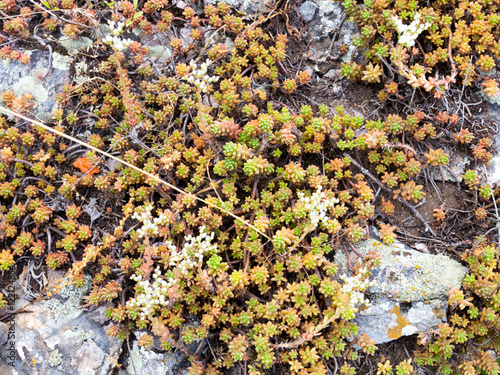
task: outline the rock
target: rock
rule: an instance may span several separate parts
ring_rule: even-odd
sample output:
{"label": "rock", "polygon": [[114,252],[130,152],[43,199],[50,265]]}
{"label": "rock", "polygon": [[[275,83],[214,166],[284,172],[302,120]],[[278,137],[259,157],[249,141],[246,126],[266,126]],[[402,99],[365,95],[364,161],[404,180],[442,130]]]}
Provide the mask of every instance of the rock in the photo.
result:
{"label": "rock", "polygon": [[358,332],[361,335],[366,334],[375,340],[377,344],[384,343],[405,336],[427,331],[431,327],[436,326],[445,321],[446,313],[446,306],[442,302],[425,304],[424,302],[419,301],[408,304],[398,302],[381,297],[371,307],[360,312],[355,321],[360,328]]}
{"label": "rock", "polygon": [[274,0],[207,0],[206,3],[215,5],[220,2],[225,3],[241,12],[245,13],[251,16],[255,16],[259,14],[265,13],[271,10],[275,2]]}
{"label": "rock", "polygon": [[498,93],[495,95],[489,96],[483,93],[483,95],[482,95],[486,100],[488,102],[491,104],[496,105],[498,109],[498,106],[500,106],[500,93]]}
{"label": "rock", "polygon": [[314,17],[315,14],[318,7],[313,1],[306,1],[301,5],[299,9],[306,22],[310,22]]}
{"label": "rock", "polygon": [[[79,288],[73,285],[64,287],[52,297],[46,300],[36,301],[25,308],[25,312],[18,315],[16,319],[15,334],[15,353],[16,357],[13,368],[19,374],[45,374],[50,375],[77,374],[110,375],[114,370],[114,365],[121,353],[122,344],[118,339],[107,336],[105,332],[107,320],[103,319],[106,306],[101,306],[93,311],[85,311],[80,308],[83,295],[89,291],[90,285],[90,277],[86,277],[87,282],[83,288]],[[5,371],[1,367],[7,365],[7,359],[1,356],[8,351],[3,347],[0,352],[0,374],[10,374]],[[18,306],[26,305],[26,301],[19,301]]]}
{"label": "rock", "polygon": [[[438,181],[442,181],[443,177],[445,181],[450,182],[462,182],[463,178],[461,177],[465,172],[468,167],[471,163],[470,158],[465,155],[458,152],[459,151],[444,148],[445,153],[449,154],[449,162],[446,166],[442,167],[442,176],[439,167],[429,167],[430,175],[433,179]],[[481,176],[485,174],[481,171],[479,174]]]}
{"label": "rock", "polygon": [[[138,340],[134,340],[132,349],[128,357],[126,367],[127,374],[132,375],[154,374],[159,375],[170,375],[179,374],[181,369],[186,368],[182,364],[184,359],[182,354],[178,352],[170,353],[164,353],[156,352],[150,348],[138,347]],[[144,332],[135,332],[136,336],[139,338],[146,333]]]}
{"label": "rock", "polygon": [[59,40],[60,44],[68,51],[68,54],[73,55],[77,54],[80,51],[86,49],[91,46],[93,42],[90,38],[84,37],[79,37],[75,39],[71,37],[62,36]]}
{"label": "rock", "polygon": [[[169,30],[166,32],[159,32],[156,26],[153,26],[154,33],[145,33],[142,29],[136,28],[132,31],[138,37],[139,41],[143,46],[147,46],[149,49],[149,54],[148,56],[151,60],[160,65],[164,64],[172,55],[172,53],[169,47],[171,41],[175,36],[171,30]],[[188,44],[186,40],[183,40],[183,45],[185,48]]]}
{"label": "rock", "polygon": [[[354,321],[360,326],[359,335],[367,334],[378,343],[384,343],[405,336],[425,331],[444,321],[446,317],[448,293],[451,287],[460,288],[463,279],[468,270],[455,261],[443,255],[435,255],[418,252],[397,241],[393,245],[389,246],[380,242],[377,233],[373,233],[370,239],[357,244],[357,249],[361,254],[365,254],[370,250],[375,250],[381,254],[380,266],[372,270],[372,276],[369,280],[375,280],[376,285],[369,288],[368,291],[372,306],[360,312]],[[346,273],[346,259],[345,252],[338,252],[334,261],[339,265],[339,274]],[[356,255],[352,254],[351,265],[356,262]]]}
{"label": "rock", "polygon": [[54,52],[52,56],[52,65],[50,71],[45,78],[49,64],[49,51],[43,51],[35,50],[33,51],[27,51],[31,59],[29,63],[24,65],[17,61],[11,62],[7,60],[0,64],[0,93],[6,90],[12,90],[16,96],[20,96],[26,93],[32,93],[35,104],[34,111],[36,116],[43,121],[48,121],[52,120],[52,112],[55,108],[55,95],[61,91],[63,85],[70,82],[69,76],[70,58],[64,56]]}
{"label": "rock", "polygon": [[[308,22],[309,36],[311,39],[310,49],[313,51],[328,51],[330,47],[333,34],[335,33],[336,39],[333,45],[334,54],[342,44],[348,45],[348,52],[343,56],[343,60],[348,60],[352,57],[355,47],[352,42],[356,35],[359,34],[359,28],[355,22],[349,21],[340,2],[324,0],[315,0],[306,2],[313,3],[318,8],[313,12],[313,17],[309,20],[304,16]],[[302,15],[302,8],[306,3],[304,3],[300,8]],[[311,14],[311,12],[305,14]]]}
{"label": "rock", "polygon": [[[490,184],[494,184],[500,182],[500,132],[497,131],[494,139],[493,140],[493,145],[496,150],[496,153],[490,161],[490,165],[486,168],[487,172],[487,182]],[[492,122],[497,125],[497,129],[500,129],[500,95],[498,95],[499,99],[499,103],[493,104],[488,102],[487,109],[487,113],[482,117],[487,121]]]}
{"label": "rock", "polygon": [[330,69],[324,76],[324,77],[334,81],[339,81],[342,77],[340,73],[340,69]]}

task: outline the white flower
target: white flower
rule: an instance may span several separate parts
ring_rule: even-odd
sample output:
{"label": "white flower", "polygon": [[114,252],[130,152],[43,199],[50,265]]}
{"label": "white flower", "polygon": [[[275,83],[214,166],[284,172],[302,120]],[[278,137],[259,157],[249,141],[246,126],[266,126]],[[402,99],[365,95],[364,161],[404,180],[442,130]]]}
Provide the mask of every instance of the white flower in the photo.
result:
{"label": "white flower", "polygon": [[302,192],[298,192],[299,200],[303,205],[303,209],[308,215],[311,223],[314,227],[318,226],[320,222],[326,225],[329,219],[327,212],[328,208],[339,202],[338,198],[326,199],[325,193],[323,192],[321,186],[310,197],[305,197]]}
{"label": "white flower", "polygon": [[432,25],[428,22],[421,24],[421,14],[417,12],[414,17],[413,22],[409,25],[403,24],[401,20],[397,16],[391,17],[399,34],[399,38],[398,42],[402,45],[408,47],[414,47],[415,41],[418,37],[423,31],[428,29]]}
{"label": "white flower", "polygon": [[360,307],[364,306],[368,307],[372,305],[369,300],[365,299],[364,292],[370,286],[376,285],[375,280],[371,281],[364,278],[368,277],[369,271],[363,268],[359,270],[357,275],[353,277],[349,277],[346,275],[342,275],[338,276],[346,283],[342,287],[342,292],[350,294],[350,306],[357,310],[359,306]]}
{"label": "white flower", "polygon": [[217,82],[220,77],[211,77],[206,74],[208,68],[212,62],[210,59],[200,65],[199,69],[194,61],[195,60],[191,60],[189,64],[192,69],[191,73],[187,76],[183,77],[182,79],[192,84],[198,88],[203,92],[207,92],[209,87],[208,84],[212,82]]}

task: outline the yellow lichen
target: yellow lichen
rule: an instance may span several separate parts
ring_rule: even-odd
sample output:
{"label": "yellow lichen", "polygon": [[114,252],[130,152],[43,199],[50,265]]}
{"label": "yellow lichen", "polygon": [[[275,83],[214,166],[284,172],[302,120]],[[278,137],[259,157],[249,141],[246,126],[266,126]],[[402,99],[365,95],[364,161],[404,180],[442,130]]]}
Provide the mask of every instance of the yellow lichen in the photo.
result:
{"label": "yellow lichen", "polygon": [[397,324],[395,326],[388,328],[387,336],[391,339],[397,339],[402,336],[402,331],[404,327],[410,325],[410,324],[401,314],[400,310],[399,305],[396,305],[390,312],[396,314],[396,320]]}

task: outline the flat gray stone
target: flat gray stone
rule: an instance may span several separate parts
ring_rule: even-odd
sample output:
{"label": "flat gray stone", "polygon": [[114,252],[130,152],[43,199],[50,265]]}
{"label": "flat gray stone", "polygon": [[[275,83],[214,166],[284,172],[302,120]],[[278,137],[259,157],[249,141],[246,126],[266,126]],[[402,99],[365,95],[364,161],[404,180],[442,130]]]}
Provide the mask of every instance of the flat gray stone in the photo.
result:
{"label": "flat gray stone", "polygon": [[93,44],[93,42],[90,38],[84,37],[79,37],[75,39],[71,37],[62,36],[59,40],[59,41],[63,47],[67,50],[70,55],[74,55],[78,53],[78,52],[88,48],[89,47]]}
{"label": "flat gray stone", "polygon": [[300,6],[299,10],[306,22],[310,22],[314,17],[317,9],[318,9],[318,6],[312,1],[306,1]]}
{"label": "flat gray stone", "polygon": [[331,39],[334,33],[337,40],[333,43],[332,54],[338,53],[339,47],[343,44],[348,45],[348,50],[347,54],[343,56],[343,60],[351,59],[354,52],[355,47],[352,43],[353,39],[359,34],[359,29],[357,25],[354,21],[350,21],[346,14],[340,2],[324,0],[313,0],[308,2],[314,3],[317,7],[313,15],[312,19],[308,21],[308,28],[311,41],[310,47],[311,51],[328,51],[331,44]]}
{"label": "flat gray stone", "polygon": [[[142,375],[146,374],[165,375],[175,375],[187,373],[188,362],[180,352],[167,353],[154,350],[154,347],[146,348],[138,346],[138,340],[134,340],[132,349],[125,361],[125,374],[132,375]],[[139,339],[145,332],[136,331],[135,334]]]}
{"label": "flat gray stone", "polygon": [[[459,289],[468,269],[455,261],[443,255],[433,255],[416,251],[397,241],[391,246],[383,244],[373,232],[372,238],[356,245],[358,252],[364,255],[370,250],[374,250],[380,253],[381,257],[380,266],[372,270],[372,275],[370,279],[375,281],[375,285],[368,288],[369,298],[372,302],[372,306],[360,312],[354,321],[360,326],[359,335],[366,333],[378,343],[384,343],[408,335],[424,331],[444,321],[446,314],[448,293],[451,287]],[[345,252],[341,251],[336,254],[335,262],[339,265],[339,274],[345,274],[347,269]],[[352,253],[350,263],[354,264],[358,260],[356,255]]]}
{"label": "flat gray stone", "polygon": [[407,304],[381,297],[370,307],[361,311],[354,321],[360,327],[358,332],[361,336],[366,334],[371,338],[375,340],[377,344],[388,342],[402,337],[426,331],[431,327],[437,326],[445,321],[446,313],[446,302],[437,300],[426,303],[421,301],[417,301]]}
{"label": "flat gray stone", "polygon": [[271,10],[275,0],[207,0],[206,3],[211,4],[217,5],[219,3],[225,3],[239,11],[247,14],[253,16],[267,12]]}
{"label": "flat gray stone", "polygon": [[69,72],[69,62],[68,57],[55,53],[52,56],[53,62],[50,70],[47,75],[47,69],[49,65],[49,51],[43,51],[35,50],[30,52],[29,51],[31,60],[28,64],[24,65],[17,61],[10,62],[6,60],[0,63],[0,92],[8,90],[12,90],[16,96],[21,96],[27,93],[32,93],[35,104],[34,110],[36,117],[43,121],[52,121],[52,113],[55,108],[55,95],[60,92],[64,84],[70,83]]}
{"label": "flat gray stone", "polygon": [[[95,311],[85,311],[80,308],[83,295],[89,291],[89,279],[85,287],[81,289],[74,286],[66,286],[58,293],[49,299],[35,302],[28,306],[25,313],[19,314],[16,318],[15,324],[14,367],[8,365],[9,359],[4,356],[9,353],[8,349],[4,344],[0,349],[0,374],[42,374],[53,375],[74,374],[111,375],[115,369],[114,364],[118,359],[121,352],[122,342],[106,334],[108,321],[96,318],[98,314],[103,316],[107,306],[101,306]],[[26,305],[26,301],[19,299],[18,306]],[[23,289],[18,287],[18,292]],[[11,371],[7,371],[10,366]]]}

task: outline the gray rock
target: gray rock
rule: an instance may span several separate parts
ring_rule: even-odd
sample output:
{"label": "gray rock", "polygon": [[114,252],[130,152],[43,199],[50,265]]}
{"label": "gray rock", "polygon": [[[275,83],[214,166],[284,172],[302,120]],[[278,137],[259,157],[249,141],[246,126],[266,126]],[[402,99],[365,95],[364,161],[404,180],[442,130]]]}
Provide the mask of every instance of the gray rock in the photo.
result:
{"label": "gray rock", "polygon": [[[137,339],[135,340],[127,361],[126,370],[129,375],[141,375],[146,374],[169,375],[178,374],[181,369],[181,363],[184,359],[182,354],[178,352],[170,353],[155,352],[153,349],[149,348],[139,347]],[[136,336],[140,337],[146,332],[135,332]]]}
{"label": "gray rock", "polygon": [[49,65],[49,51],[44,51],[35,50],[30,52],[31,61],[28,64],[24,65],[17,61],[11,62],[6,60],[0,64],[0,92],[7,90],[12,90],[17,97],[29,93],[33,94],[35,104],[34,111],[36,116],[43,121],[50,121],[52,118],[52,112],[55,108],[55,95],[61,91],[63,85],[70,82],[69,75],[69,68],[70,60],[66,57],[57,53],[53,53],[52,57],[53,61],[49,74],[44,78],[47,73],[47,68]]}
{"label": "gray rock", "polygon": [[271,10],[273,5],[276,2],[273,0],[207,0],[206,3],[215,5],[220,2],[225,3],[241,12],[245,13],[251,16],[253,16],[267,12]]}
{"label": "gray rock", "polygon": [[315,14],[318,7],[314,2],[310,1],[306,1],[301,5],[299,9],[306,22],[307,22],[311,21],[314,17]]}
{"label": "gray rock", "polygon": [[[445,181],[450,182],[462,182],[463,178],[461,177],[469,167],[471,163],[471,159],[465,155],[460,153],[456,150],[444,149],[444,150],[449,156],[449,162],[446,166],[441,168],[443,173],[441,174],[440,167],[430,167],[429,171],[432,178],[438,181],[440,181],[444,178]],[[479,175],[483,175],[482,171]]]}
{"label": "gray rock", "polygon": [[93,42],[90,38],[84,37],[79,37],[75,39],[71,37],[62,36],[59,40],[60,44],[67,50],[70,55],[74,55],[80,51],[86,49],[91,46]]}
{"label": "gray rock", "polygon": [[[35,302],[26,307],[25,312],[16,316],[15,335],[15,351],[16,357],[12,374],[43,374],[52,375],[77,374],[110,375],[114,370],[114,364],[121,353],[122,342],[105,334],[107,321],[96,319],[97,314],[104,315],[107,306],[102,306],[95,311],[88,312],[81,309],[82,297],[89,289],[89,278],[87,284],[81,289],[74,286],[66,286],[49,299]],[[8,351],[3,346],[0,351],[0,374],[8,374],[8,358],[3,357]],[[25,305],[26,301],[19,301],[18,305]]]}
{"label": "gray rock", "polygon": [[[137,35],[142,45],[148,47],[150,52],[148,56],[151,60],[160,65],[164,64],[172,55],[172,53],[169,47],[171,40],[176,37],[170,29],[166,32],[159,32],[156,26],[153,27],[154,33],[145,33],[142,29],[136,28],[132,32]],[[189,44],[188,41],[183,38],[183,45],[185,48]],[[186,33],[184,31],[183,35]]]}
{"label": "gray rock", "polygon": [[359,332],[360,336],[366,334],[377,342],[377,344],[384,343],[405,336],[427,331],[430,327],[434,327],[445,321],[446,313],[446,305],[441,301],[433,301],[427,304],[421,301],[416,301],[409,304],[405,304],[392,300],[381,297],[370,307],[361,311],[355,319],[356,324],[360,327]]}
{"label": "gray rock", "polygon": [[315,0],[307,2],[313,2],[317,7],[312,19],[308,23],[309,35],[311,39],[310,49],[313,51],[328,51],[331,44],[331,39],[334,33],[336,34],[336,41],[334,42],[332,51],[335,53],[342,44],[349,46],[348,53],[342,58],[345,60],[351,59],[355,48],[352,42],[355,37],[359,34],[359,29],[356,23],[348,19],[340,2],[324,0]]}
{"label": "gray rock", "polygon": [[[374,232],[372,238],[356,245],[357,249],[361,254],[365,254],[370,250],[375,250],[381,254],[380,266],[372,270],[371,280],[375,280],[375,285],[368,289],[372,306],[360,312],[355,321],[360,326],[359,335],[367,334],[378,343],[384,343],[408,335],[424,331],[442,322],[446,316],[448,293],[451,287],[460,288],[463,279],[468,270],[454,260],[442,255],[435,255],[418,252],[397,241],[391,246],[381,243]],[[344,252],[338,252],[334,261],[339,265],[339,274],[345,273],[347,260]],[[354,253],[350,261],[353,265],[356,261]]]}
{"label": "gray rock", "polygon": [[[493,157],[490,161],[490,165],[486,168],[487,172],[487,180],[489,184],[494,184],[500,182],[500,132],[497,131],[494,139],[493,140],[493,145],[496,150],[496,152]],[[497,129],[500,129],[500,95],[497,95],[498,99],[497,103],[492,102],[488,103],[487,107],[487,114],[482,116],[486,121],[491,122],[496,125]]]}

